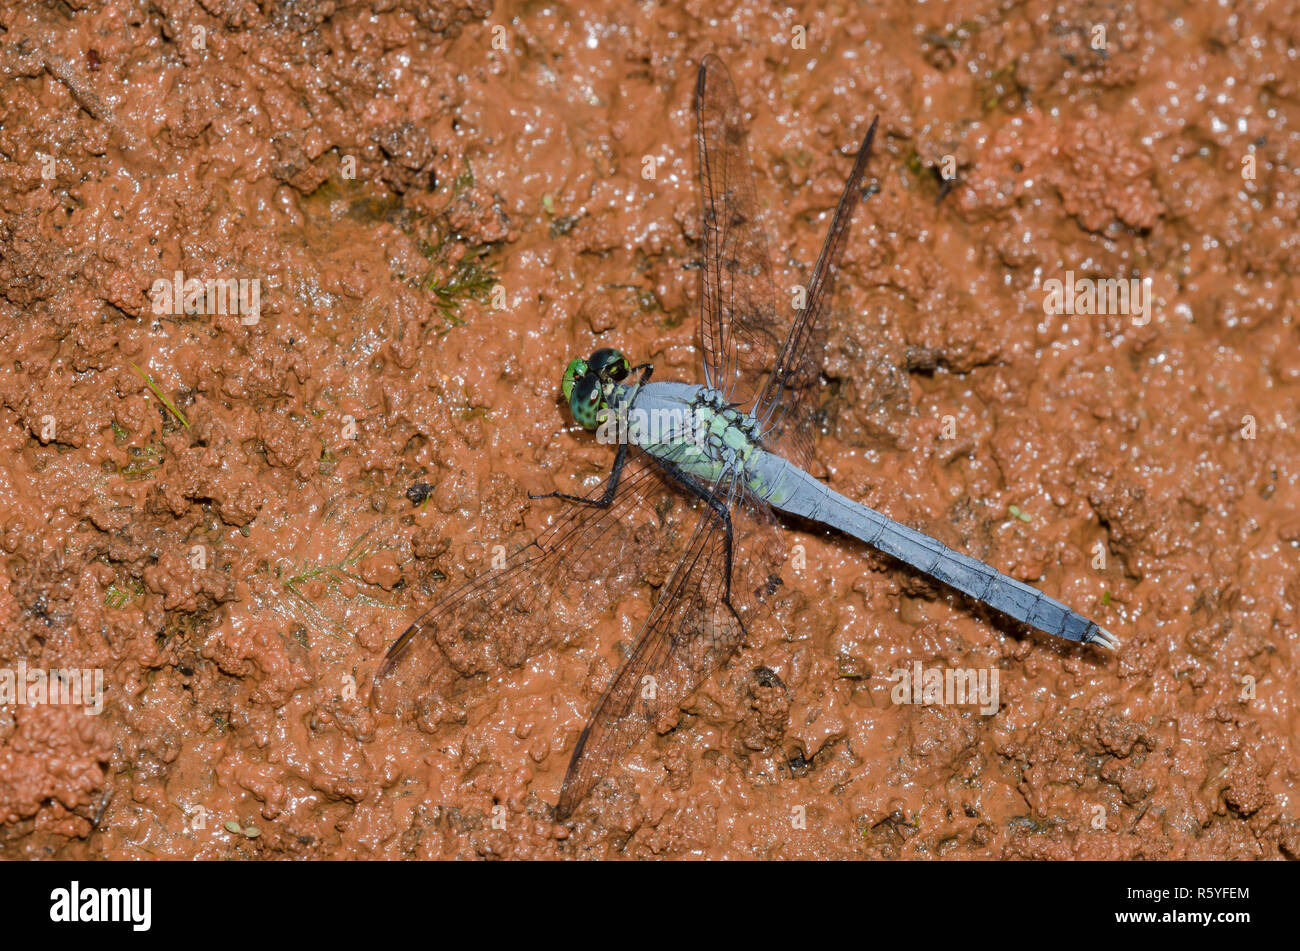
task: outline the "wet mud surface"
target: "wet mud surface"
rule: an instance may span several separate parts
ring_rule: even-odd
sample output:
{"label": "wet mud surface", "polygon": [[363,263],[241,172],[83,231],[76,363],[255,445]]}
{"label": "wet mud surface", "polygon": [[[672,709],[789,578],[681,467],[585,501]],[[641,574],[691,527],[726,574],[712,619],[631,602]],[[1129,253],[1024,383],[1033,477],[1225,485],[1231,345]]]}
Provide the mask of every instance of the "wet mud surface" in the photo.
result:
{"label": "wet mud surface", "polygon": [[[0,854],[14,858],[544,857],[1268,858],[1299,857],[1297,624],[1300,589],[1300,364],[1295,277],[1300,261],[1299,22],[1288,5],[974,3],[795,6],[407,2],[106,2],[5,4],[0,34],[0,664],[103,671],[102,713],[50,702],[0,704]],[[831,316],[815,473],[846,494],[1040,587],[1120,636],[1116,655],[1056,642],[996,618],[851,541],[792,525],[779,596],[729,664],[628,755],[564,825],[552,813],[573,744],[651,604],[665,567],[644,564],[632,596],[591,615],[516,667],[466,680],[410,720],[371,704],[371,679],[385,648],[422,607],[542,531],[561,509],[528,493],[593,489],[613,454],[571,424],[556,394],[566,361],[605,345],[654,363],[656,379],[698,380],[699,212],[691,98],[698,61],[713,49],[729,64],[744,104],[780,293],[808,276],[856,144],[877,112],[876,195],[860,210]],[[1149,314],[1045,313],[1046,281],[1150,278]],[[894,670],[996,670],[997,705],[894,703]],[[259,281],[222,314],[188,280]],[[179,300],[158,304],[179,271]]]}

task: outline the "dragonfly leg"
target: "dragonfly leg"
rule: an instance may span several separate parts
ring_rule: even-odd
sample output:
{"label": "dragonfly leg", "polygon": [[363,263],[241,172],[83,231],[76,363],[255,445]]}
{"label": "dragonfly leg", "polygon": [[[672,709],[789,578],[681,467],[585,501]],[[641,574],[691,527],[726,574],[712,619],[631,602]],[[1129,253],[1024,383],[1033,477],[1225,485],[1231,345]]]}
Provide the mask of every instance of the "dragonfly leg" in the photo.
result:
{"label": "dragonfly leg", "polygon": [[612,504],[628,454],[628,444],[624,442],[619,445],[613,466],[603,494],[599,499],[591,499],[581,496],[555,491],[543,494],[529,494],[530,499],[538,499],[557,498],[568,502],[577,503],[596,508],[607,508]]}

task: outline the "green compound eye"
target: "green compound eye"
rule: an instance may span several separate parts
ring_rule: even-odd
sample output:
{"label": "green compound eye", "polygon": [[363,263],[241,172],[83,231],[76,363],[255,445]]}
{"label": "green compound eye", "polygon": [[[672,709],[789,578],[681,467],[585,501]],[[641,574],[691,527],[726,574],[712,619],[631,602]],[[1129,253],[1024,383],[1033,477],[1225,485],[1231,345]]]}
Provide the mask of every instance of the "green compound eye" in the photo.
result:
{"label": "green compound eye", "polygon": [[595,430],[599,422],[598,416],[604,405],[602,381],[593,373],[589,372],[575,382],[572,388],[569,402],[571,413],[576,421],[586,430]]}
{"label": "green compound eye", "polygon": [[619,350],[611,348],[601,348],[592,353],[587,362],[591,370],[599,375],[608,377],[616,381],[620,381],[626,377],[630,370],[630,364],[626,357]]}
{"label": "green compound eye", "polygon": [[565,400],[570,401],[575,383],[589,372],[588,362],[579,358],[571,361],[562,377],[562,393]]}

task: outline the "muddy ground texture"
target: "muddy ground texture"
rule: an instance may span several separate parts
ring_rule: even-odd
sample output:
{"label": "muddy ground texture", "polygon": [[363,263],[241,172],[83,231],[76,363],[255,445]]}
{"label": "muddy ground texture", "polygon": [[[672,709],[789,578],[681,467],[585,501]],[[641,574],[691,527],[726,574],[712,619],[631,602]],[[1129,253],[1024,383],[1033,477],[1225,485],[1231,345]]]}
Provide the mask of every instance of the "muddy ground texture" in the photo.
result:
{"label": "muddy ground texture", "polygon": [[[1300,269],[1300,22],[1287,4],[992,3],[834,5],[616,4],[71,0],[5,4],[0,19],[0,664],[105,671],[103,715],[59,705],[0,706],[0,853],[8,857],[1298,857],[1300,382],[1295,273]],[[655,363],[657,379],[698,380],[699,217],[691,103],[696,63],[711,49],[728,61],[751,118],[751,144],[781,289],[807,277],[855,145],[877,112],[876,194],[859,215],[831,321],[817,473],[841,491],[1043,588],[1122,637],[1117,655],[1057,643],[996,619],[852,542],[791,528],[792,561],[771,617],[663,730],[638,744],[564,826],[551,813],[574,741],[653,599],[653,581],[521,666],[468,682],[435,713],[404,721],[371,710],[369,681],[386,646],[419,608],[542,529],[558,510],[527,493],[594,487],[611,455],[570,425],[556,396],[564,363],[603,344]],[[892,704],[890,672],[914,664],[998,670],[1000,710]],[[1076,276],[1152,278],[1153,318],[1044,314],[1042,283]],[[152,288],[174,275],[261,280],[259,314],[154,313]],[[433,486],[420,506],[406,496],[416,482]]]}

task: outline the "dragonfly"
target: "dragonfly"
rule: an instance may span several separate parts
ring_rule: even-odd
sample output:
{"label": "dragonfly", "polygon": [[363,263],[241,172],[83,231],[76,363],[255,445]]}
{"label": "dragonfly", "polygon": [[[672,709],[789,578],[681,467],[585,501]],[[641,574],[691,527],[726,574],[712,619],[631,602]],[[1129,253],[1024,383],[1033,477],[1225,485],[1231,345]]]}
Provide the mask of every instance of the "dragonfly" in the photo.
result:
{"label": "dragonfly", "polygon": [[533,655],[582,636],[593,616],[654,578],[658,590],[628,654],[601,695],[574,748],[553,815],[562,823],[651,728],[666,732],[699,687],[734,655],[780,585],[784,552],[782,515],[844,533],[1008,617],[1057,638],[1113,650],[1119,640],[1099,625],[1036,589],[839,493],[810,474],[827,313],[856,210],[872,190],[863,186],[879,117],[868,126],[838,201],[800,308],[779,314],[742,111],[729,70],[711,53],[698,66],[695,105],[702,214],[702,286],[699,337],[703,384],[652,380],[653,368],[607,346],[568,364],[559,387],[575,423],[618,446],[605,484],[584,496],[555,492],[530,497],[564,505],[551,527],[497,568],[469,581],[430,607],[392,643],[374,679],[382,710],[408,706],[419,717],[442,719],[460,684],[519,666]]}

